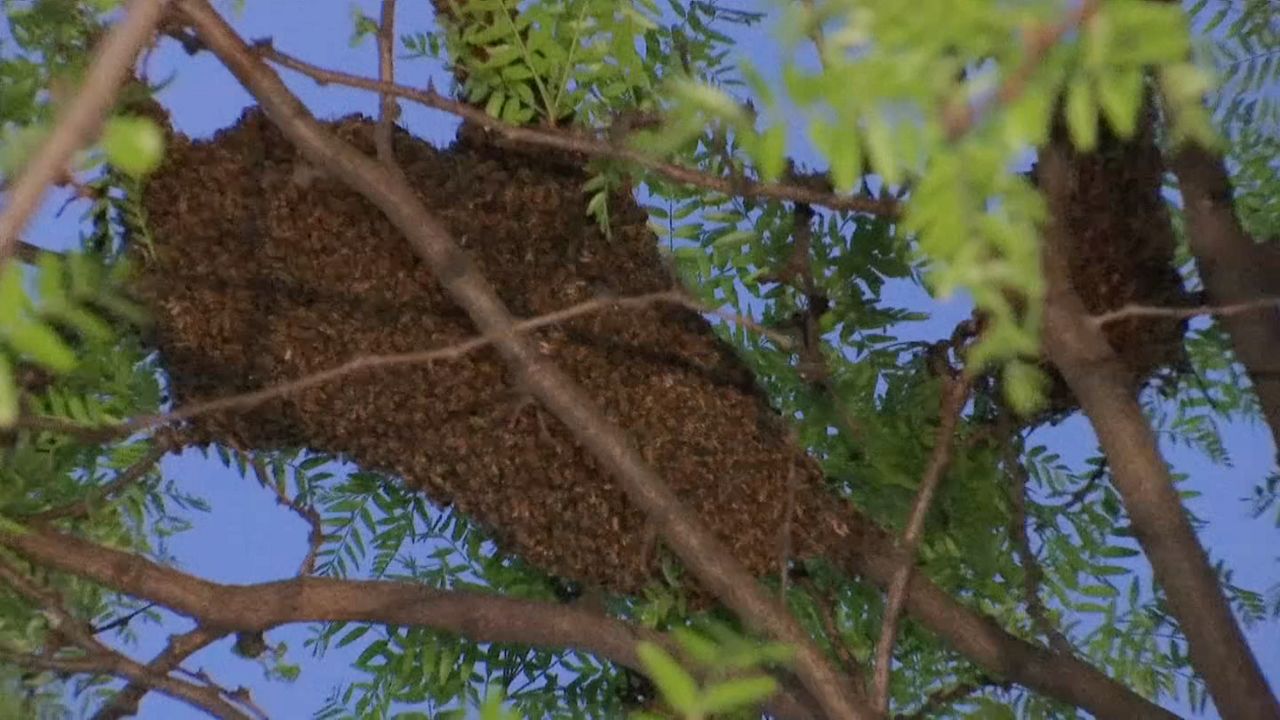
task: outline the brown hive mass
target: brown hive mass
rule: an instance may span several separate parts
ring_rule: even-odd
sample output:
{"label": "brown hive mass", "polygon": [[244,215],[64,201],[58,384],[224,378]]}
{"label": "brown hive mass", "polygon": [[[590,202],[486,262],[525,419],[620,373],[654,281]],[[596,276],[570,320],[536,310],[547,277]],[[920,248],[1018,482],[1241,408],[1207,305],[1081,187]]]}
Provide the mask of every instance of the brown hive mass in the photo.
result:
{"label": "brown hive mass", "polygon": [[[250,109],[237,124],[207,141],[174,140],[163,167],[149,180],[144,196],[154,246],[141,271],[139,291],[155,313],[156,339],[177,406],[251,390],[325,370],[362,355],[422,351],[454,343],[476,333],[402,237],[370,203],[301,162],[292,147],[260,112]],[[558,422],[521,397],[494,351],[486,349],[452,360],[360,372],[253,408],[198,417],[189,429],[194,439],[260,449],[290,446],[344,454],[365,468],[395,474],[440,504],[450,504],[490,529],[505,549],[554,574],[618,592],[635,593],[652,579],[661,557],[644,517]],[[833,519],[817,463],[788,441],[785,425],[758,391],[749,371],[697,313],[668,305],[596,313],[530,336],[630,434],[644,456],[752,572],[764,576],[779,567],[781,528],[792,527],[792,556],[834,555],[857,545],[848,524]],[[628,195],[612,197],[613,237],[607,239],[585,214],[584,174],[576,160],[494,147],[470,134],[443,152],[398,131],[394,143],[399,163],[426,206],[445,224],[517,316],[538,316],[591,298],[602,289],[624,297],[673,287],[643,213]],[[349,117],[328,127],[366,153],[373,154],[372,122]],[[795,520],[784,524],[790,477],[795,483]]]}
{"label": "brown hive mass", "polygon": [[[1067,253],[1072,284],[1089,313],[1098,315],[1130,304],[1186,308],[1195,304],[1175,266],[1176,241],[1166,201],[1160,194],[1165,169],[1155,138],[1154,108],[1148,102],[1133,137],[1121,139],[1102,121],[1097,146],[1091,153],[1073,149],[1061,118],[1054,127],[1052,142],[1065,149],[1070,171],[1067,217],[1057,219],[1065,226],[1070,243]],[[1187,322],[1184,318],[1131,317],[1107,323],[1102,331],[1133,379],[1135,392],[1162,369],[1181,369],[1185,362],[1184,338]],[[1049,396],[1051,411],[1063,412],[1079,407],[1063,378],[1055,371]]]}

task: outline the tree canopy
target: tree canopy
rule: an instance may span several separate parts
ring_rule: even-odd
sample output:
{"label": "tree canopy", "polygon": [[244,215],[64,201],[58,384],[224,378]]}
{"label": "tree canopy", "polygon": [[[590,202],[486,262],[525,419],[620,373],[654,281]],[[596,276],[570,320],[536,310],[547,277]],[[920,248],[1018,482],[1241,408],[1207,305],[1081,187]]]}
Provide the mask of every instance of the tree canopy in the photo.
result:
{"label": "tree canopy", "polygon": [[[1280,15],[1270,0],[774,1],[750,9],[710,0],[444,0],[353,4],[347,43],[377,59],[372,76],[292,53],[282,38],[246,39],[232,24],[253,0],[3,0],[0,95],[0,717],[131,716],[148,693],[164,694],[220,718],[265,717],[253,694],[185,666],[190,656],[227,637],[268,683],[296,680],[306,651],[356,650],[347,678],[316,711],[316,717],[1169,717],[1212,710],[1227,718],[1280,718],[1275,663],[1251,651],[1245,633],[1280,618],[1280,584],[1243,584],[1205,535],[1189,473],[1264,466],[1256,477],[1219,478],[1222,495],[1247,501],[1214,516],[1280,520],[1280,201]],[[308,549],[295,576],[247,586],[216,583],[180,567],[168,541],[208,519],[198,485],[161,473],[161,459],[196,452],[303,521]],[[242,85],[255,107],[212,137],[187,137],[153,55],[180,47],[176,78],[205,57],[226,69],[222,98]],[[377,99],[377,118],[318,119],[281,78],[359,90]],[[57,185],[80,216],[77,240],[41,237],[31,218]],[[462,122],[453,146],[431,148],[407,111],[418,106]],[[1250,425],[1276,441],[1241,466],[1228,436]],[[140,657],[133,641],[154,630],[174,633],[155,657]],[[308,648],[286,648],[272,630],[309,623]],[[431,80],[408,79],[405,63],[431,67]]]}

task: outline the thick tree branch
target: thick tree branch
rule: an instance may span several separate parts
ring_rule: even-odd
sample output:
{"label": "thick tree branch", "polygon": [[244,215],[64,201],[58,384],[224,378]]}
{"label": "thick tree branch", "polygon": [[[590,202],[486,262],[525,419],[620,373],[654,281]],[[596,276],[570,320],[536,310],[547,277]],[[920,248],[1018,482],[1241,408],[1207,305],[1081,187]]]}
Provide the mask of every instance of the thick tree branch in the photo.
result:
{"label": "thick tree branch", "polygon": [[941,422],[936,432],[933,449],[915,498],[895,557],[899,565],[889,585],[880,635],[877,642],[875,654],[873,706],[878,713],[888,713],[890,672],[899,619],[924,533],[925,522],[937,490],[951,463],[956,429],[970,390],[972,378],[965,372],[959,377],[947,378],[940,409]]}
{"label": "thick tree branch", "polygon": [[1228,332],[1235,353],[1248,373],[1271,432],[1275,448],[1280,452],[1280,375],[1273,373],[1280,351],[1280,306],[1273,300],[1280,290],[1280,280],[1274,277],[1275,264],[1262,261],[1263,250],[1245,232],[1235,212],[1232,187],[1222,158],[1198,146],[1187,144],[1172,156],[1171,166],[1178,180],[1183,200],[1189,243],[1211,304],[1224,306],[1267,305],[1257,311],[1224,314],[1221,321]]}
{"label": "thick tree branch", "polygon": [[[234,585],[214,583],[153,562],[145,558],[38,527],[21,534],[0,528],[0,546],[8,547],[34,563],[86,579],[131,596],[156,603],[195,619],[208,633],[263,632],[284,624],[310,622],[361,622],[422,627],[458,634],[472,641],[570,649],[592,654],[643,673],[645,669],[634,651],[639,640],[647,640],[671,647],[663,635],[571,605],[518,599],[472,592],[441,590],[410,582],[362,581],[307,577],[249,585]],[[769,701],[768,709],[782,717],[812,717],[805,703],[781,692]]]}
{"label": "thick tree branch", "polygon": [[[1093,426],[1111,467],[1113,483],[1122,497],[1136,535],[1166,595],[1170,609],[1187,638],[1193,667],[1205,680],[1219,712],[1230,718],[1268,720],[1280,719],[1280,709],[1224,597],[1215,572],[1188,519],[1154,435],[1132,391],[1128,374],[1071,285],[1065,250],[1071,243],[1064,227],[1052,220],[1046,229],[1044,260],[1048,287],[1045,312],[1045,342],[1047,354],[1062,373]],[[1044,167],[1045,188],[1053,218],[1064,217],[1069,199],[1067,162],[1064,150],[1053,143],[1042,150],[1040,160]]]}
{"label": "thick tree branch", "polygon": [[511,314],[443,225],[422,206],[414,190],[379,163],[333,137],[204,0],[180,0],[178,5],[202,42],[230,69],[307,160],[355,190],[380,209],[405,236],[451,298],[464,309],[481,332],[494,337],[494,346],[523,384],[571,431],[579,443],[615,476],[633,503],[640,508],[660,531],[663,539],[695,577],[753,628],[796,647],[795,669],[804,684],[831,717],[872,717],[855,687],[839,674],[798,623],[745,569],[719,540],[704,529],[696,517],[646,463],[624,432],[604,416],[585,392],[522,337]]}
{"label": "thick tree branch", "polygon": [[72,155],[93,138],[141,48],[149,41],[166,5],[165,0],[133,0],[128,5],[125,18],[112,28],[93,52],[81,89],[58,116],[53,129],[9,189],[5,210],[0,215],[0,267],[14,252],[18,236],[37,207],[48,186],[65,172]]}

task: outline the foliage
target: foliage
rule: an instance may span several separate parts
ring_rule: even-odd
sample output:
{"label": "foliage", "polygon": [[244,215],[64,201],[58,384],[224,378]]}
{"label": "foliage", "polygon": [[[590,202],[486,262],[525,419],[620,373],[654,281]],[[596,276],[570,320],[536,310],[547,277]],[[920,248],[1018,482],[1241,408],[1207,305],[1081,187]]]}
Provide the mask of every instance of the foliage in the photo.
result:
{"label": "foliage", "polygon": [[[769,336],[726,322],[718,330],[743,354],[801,442],[822,462],[832,489],[889,528],[902,527],[932,448],[940,383],[930,359],[948,296],[971,302],[994,319],[971,361],[999,367],[1027,390],[1013,399],[1029,407],[1036,392],[1037,299],[1042,292],[1036,227],[1046,212],[1037,192],[1019,172],[1046,135],[1051,108],[1064,93],[1071,136],[1082,147],[1094,142],[1098,119],[1131,130],[1144,88],[1141,67],[1154,66],[1182,134],[1204,139],[1210,132],[1199,103],[1208,75],[1186,60],[1193,46],[1223,80],[1208,113],[1229,152],[1242,220],[1259,239],[1280,235],[1275,125],[1276,29],[1261,0],[1241,4],[1199,0],[1185,13],[1174,4],[1110,0],[1080,24],[1052,2],[901,3],[878,0],[819,0],[776,7],[782,60],[777,69],[745,57],[740,42],[763,43],[757,15],[703,0],[654,2],[473,0],[453,6],[462,21],[399,38],[407,56],[451,59],[465,98],[506,122],[607,129],[664,159],[733,181],[803,181],[814,165],[842,192],[903,201],[902,218],[818,210],[810,217],[781,202],[708,192],[613,162],[593,161],[590,211],[607,228],[609,192],[636,186],[680,277],[705,302],[760,319]],[[1159,588],[1151,583],[1102,457],[1065,460],[1052,427],[1015,437],[1014,461],[990,440],[992,425],[977,402],[958,433],[959,454],[927,522],[919,572],[1021,637],[1042,639],[1023,587],[1028,571],[1011,526],[1026,523],[1049,622],[1103,672],[1157,700],[1175,698],[1202,709],[1207,697]],[[89,429],[170,406],[126,291],[125,247],[149,243],[136,193],[158,158],[154,126],[117,114],[97,151],[76,167],[88,206],[80,251],[42,258],[32,271],[10,262],[0,274],[0,431],[15,420],[22,391],[33,415]],[[316,715],[323,718],[446,717],[613,717],[631,709],[632,673],[583,653],[481,644],[436,631],[362,624],[314,627],[309,651],[357,650],[351,680],[334,689]],[[214,445],[219,461],[321,519],[315,572],[324,577],[393,579],[542,600],[564,599],[573,589],[500,551],[482,529],[382,476],[306,450],[250,454]],[[56,431],[21,429],[0,451],[0,521],[20,525],[41,512],[91,500],[74,528],[91,539],[168,561],[164,540],[193,522],[203,503],[154,468],[114,498],[92,493],[143,459],[157,441],[141,435],[101,444]],[[643,597],[606,599],[611,614],[673,635],[682,660],[653,644],[638,651],[666,707],[686,717],[750,715],[774,686],[764,671],[782,656],[717,611],[692,613],[679,590],[660,584]],[[0,177],[14,178],[83,67],[102,18],[119,3],[3,0],[9,32],[0,35]],[[1161,438],[1229,466],[1222,424],[1259,415],[1217,323],[1193,325],[1186,344],[1199,385],[1143,396],[1144,407]],[[893,708],[908,713],[934,692],[972,688],[940,712],[945,717],[1076,717],[1076,710],[993,680],[921,627],[906,621],[894,654]],[[866,663],[880,631],[883,596],[865,583],[815,561],[781,592],[797,618],[831,656]],[[50,674],[22,676],[0,665],[0,698],[25,693],[23,709],[51,713],[100,699],[108,687],[96,678],[74,686]],[[0,590],[0,646],[36,650],[49,641],[49,619],[12,593]],[[139,608],[89,583],[56,574],[51,582],[69,605],[101,627]],[[1229,567],[1218,567],[1225,591],[1246,621],[1280,615],[1280,601],[1236,585]],[[1280,482],[1274,473],[1256,486],[1247,508],[1260,515],[1280,509]],[[277,645],[262,663],[269,677],[297,675],[297,654]],[[352,37],[356,43],[376,30],[376,20],[355,12]],[[1026,37],[1067,24],[1046,52]],[[32,367],[57,373],[35,391],[23,384]],[[1019,516],[1014,478],[1026,471],[1026,517]],[[819,347],[804,349],[806,317],[818,327]],[[804,233],[809,251],[796,270],[796,237]],[[137,631],[127,621],[117,630],[123,644]]]}

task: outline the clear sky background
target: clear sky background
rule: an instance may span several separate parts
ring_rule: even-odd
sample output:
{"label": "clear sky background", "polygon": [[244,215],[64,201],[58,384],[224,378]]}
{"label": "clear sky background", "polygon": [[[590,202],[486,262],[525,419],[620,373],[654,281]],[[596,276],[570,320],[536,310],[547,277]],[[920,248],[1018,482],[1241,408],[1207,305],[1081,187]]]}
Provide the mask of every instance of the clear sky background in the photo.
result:
{"label": "clear sky background", "polygon": [[[251,583],[292,576],[306,551],[307,526],[258,485],[193,452],[163,461],[164,474],[210,502],[213,511],[195,521],[195,528],[172,539],[168,547],[186,571],[223,583]],[[1191,505],[1210,524],[1201,537],[1215,558],[1225,559],[1236,572],[1236,583],[1262,592],[1280,580],[1276,531],[1269,517],[1250,519],[1243,498],[1268,472],[1275,453],[1263,426],[1233,424],[1224,435],[1235,466],[1222,468],[1185,449],[1166,447],[1171,463],[1191,476],[1189,487],[1203,493]],[[371,40],[354,49],[348,46],[353,6],[377,16],[377,0],[249,0],[239,17],[224,0],[216,4],[246,38],[272,37],[280,50],[322,65],[375,76],[375,50]],[[204,670],[225,687],[247,686],[258,704],[274,718],[309,718],[337,683],[358,679],[348,666],[360,643],[313,660],[302,644],[311,631],[301,625],[269,632],[268,641],[290,643],[290,659],[303,665],[302,677],[293,684],[265,681],[257,664],[233,656],[228,639],[192,657],[183,667]],[[147,65],[153,82],[177,74],[160,99],[171,110],[178,129],[193,137],[203,137],[234,122],[251,98],[208,53],[189,58],[175,43],[165,41]],[[331,86],[323,88],[300,76],[283,73],[284,79],[322,119],[355,112],[376,113],[377,99],[371,94]],[[902,331],[909,336],[933,339],[948,334],[956,321],[968,315],[969,308],[962,300],[940,305],[917,289],[900,285],[886,294],[888,301],[900,305],[926,303],[937,314],[933,320]],[[1096,443],[1086,422],[1075,417],[1059,427],[1044,431],[1041,438],[1073,465],[1095,453]],[[52,196],[27,237],[49,247],[66,247],[74,241],[76,208],[57,220],[52,215],[65,196]],[[452,117],[404,102],[402,121],[414,134],[436,144],[448,144],[457,124]],[[1280,627],[1273,622],[1247,631],[1274,687],[1280,684]],[[766,26],[743,33],[757,66],[775,74],[782,63]],[[204,717],[186,706],[153,693],[142,703],[140,718],[175,719]],[[163,646],[167,633],[186,631],[191,623],[176,617],[162,630],[142,626],[142,641],[130,651],[137,659],[149,658]],[[448,87],[448,78],[433,62],[399,62],[398,81],[421,86],[432,76],[437,87]],[[429,27],[428,2],[400,2],[399,33]],[[738,4],[748,9],[768,9],[764,0]]]}

